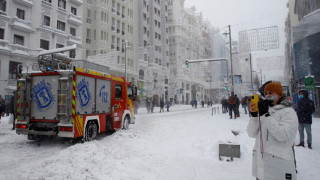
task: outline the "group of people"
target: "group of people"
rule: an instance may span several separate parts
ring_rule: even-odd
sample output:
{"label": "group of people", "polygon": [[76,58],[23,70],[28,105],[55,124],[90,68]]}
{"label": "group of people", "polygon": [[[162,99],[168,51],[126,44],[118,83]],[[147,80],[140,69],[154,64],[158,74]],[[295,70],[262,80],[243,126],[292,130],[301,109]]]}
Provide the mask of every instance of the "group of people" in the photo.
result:
{"label": "group of people", "polygon": [[15,128],[15,120],[14,122],[16,114],[15,111],[14,96],[9,100],[11,101],[3,99],[3,98],[0,94],[0,119],[1,121],[1,117],[8,116],[10,115],[8,114],[12,114],[14,116],[13,119],[13,126],[12,130],[16,129]]}
{"label": "group of people", "polygon": [[308,148],[312,150],[312,138],[311,134],[312,114],[315,110],[313,101],[308,98],[308,91],[299,91],[299,98],[300,100],[297,108],[293,103],[292,98],[284,95],[282,86],[279,82],[267,81],[259,90],[261,93],[258,104],[247,101],[248,108],[251,115],[247,128],[247,132],[250,137],[255,138],[255,144],[253,149],[252,172],[253,176],[257,178],[257,180],[266,180],[287,179],[296,180],[297,178],[296,162],[294,148],[295,137],[298,131],[300,135],[300,143],[295,146],[300,146],[304,147],[304,128],[307,132],[307,138]]}
{"label": "group of people", "polygon": [[[154,112],[154,108],[157,104],[150,98],[147,98],[146,105],[147,111],[148,113],[152,113]],[[164,112],[164,108],[166,105],[167,111],[168,113],[169,111],[169,107],[170,109],[171,104],[168,99],[167,101],[166,99],[166,101],[165,103],[163,99],[161,99],[160,102],[160,113],[163,112]]]}
{"label": "group of people", "polygon": [[224,98],[221,100],[222,108],[223,113],[225,113],[229,112],[230,118],[231,120],[233,117],[232,115],[234,115],[234,120],[235,119],[238,117],[240,117],[239,107],[240,105],[240,101],[238,97],[237,98],[237,94],[235,94],[232,92],[231,91],[231,95],[228,99],[228,100]]}

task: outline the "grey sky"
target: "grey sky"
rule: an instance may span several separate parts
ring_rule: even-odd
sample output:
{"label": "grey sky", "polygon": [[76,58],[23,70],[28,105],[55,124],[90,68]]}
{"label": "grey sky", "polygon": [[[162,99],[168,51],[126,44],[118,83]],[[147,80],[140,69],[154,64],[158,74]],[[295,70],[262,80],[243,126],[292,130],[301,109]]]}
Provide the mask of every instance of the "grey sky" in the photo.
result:
{"label": "grey sky", "polygon": [[[231,25],[232,37],[234,40],[238,40],[238,32],[240,31],[258,28],[273,26],[278,25],[279,34],[280,48],[275,50],[271,50],[259,52],[252,52],[253,62],[253,69],[257,71],[255,59],[261,57],[284,56],[285,34],[284,35],[285,20],[287,16],[288,11],[287,4],[288,0],[185,0],[185,7],[195,6],[198,12],[202,12],[203,18],[211,23],[215,27],[219,28],[223,32],[227,31],[226,26]],[[266,72],[262,73],[267,76],[266,79],[280,80],[281,81],[283,74],[279,72],[275,73],[270,71]]]}

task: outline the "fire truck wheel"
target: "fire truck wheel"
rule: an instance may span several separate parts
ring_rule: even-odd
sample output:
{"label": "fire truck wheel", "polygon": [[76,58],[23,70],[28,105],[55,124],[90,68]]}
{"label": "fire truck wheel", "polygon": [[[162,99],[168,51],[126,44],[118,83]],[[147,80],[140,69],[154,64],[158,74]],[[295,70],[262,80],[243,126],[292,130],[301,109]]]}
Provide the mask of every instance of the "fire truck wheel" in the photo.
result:
{"label": "fire truck wheel", "polygon": [[130,124],[129,120],[130,121],[128,116],[125,116],[123,123],[123,129],[126,130],[129,128],[129,122]]}
{"label": "fire truck wheel", "polygon": [[97,135],[97,128],[98,130],[97,124],[93,121],[89,121],[86,127],[85,137],[85,141],[91,141],[95,139]]}

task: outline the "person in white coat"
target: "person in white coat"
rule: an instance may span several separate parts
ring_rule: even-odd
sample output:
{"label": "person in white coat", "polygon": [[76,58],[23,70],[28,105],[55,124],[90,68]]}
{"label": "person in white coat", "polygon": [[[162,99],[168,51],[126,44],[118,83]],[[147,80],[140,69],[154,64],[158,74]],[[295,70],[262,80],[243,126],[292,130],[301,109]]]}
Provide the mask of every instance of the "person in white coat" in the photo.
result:
{"label": "person in white coat", "polygon": [[250,103],[249,110],[252,116],[247,127],[247,131],[249,136],[256,139],[253,151],[252,172],[253,176],[260,180],[297,180],[296,173],[294,147],[294,143],[298,128],[298,119],[293,107],[293,103],[283,95],[283,89],[280,83],[276,82],[270,82],[265,86],[264,93],[264,100],[260,98],[258,105],[258,110],[256,110],[257,105]]}

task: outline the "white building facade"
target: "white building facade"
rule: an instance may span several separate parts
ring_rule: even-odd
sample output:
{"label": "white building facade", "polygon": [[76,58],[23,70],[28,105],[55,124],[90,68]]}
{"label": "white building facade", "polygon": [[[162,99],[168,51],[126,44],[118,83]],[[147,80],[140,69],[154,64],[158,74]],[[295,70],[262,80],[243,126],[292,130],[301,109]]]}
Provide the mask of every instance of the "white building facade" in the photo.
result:
{"label": "white building facade", "polygon": [[0,3],[0,85],[0,95],[5,96],[8,100],[16,88],[16,81],[18,73],[18,65],[30,68],[33,63],[37,63],[37,56],[40,51],[68,46],[76,44],[78,48],[72,56],[76,58],[81,58],[81,37],[82,31],[81,27],[82,5],[83,4],[82,0],[36,0],[1,0]]}

